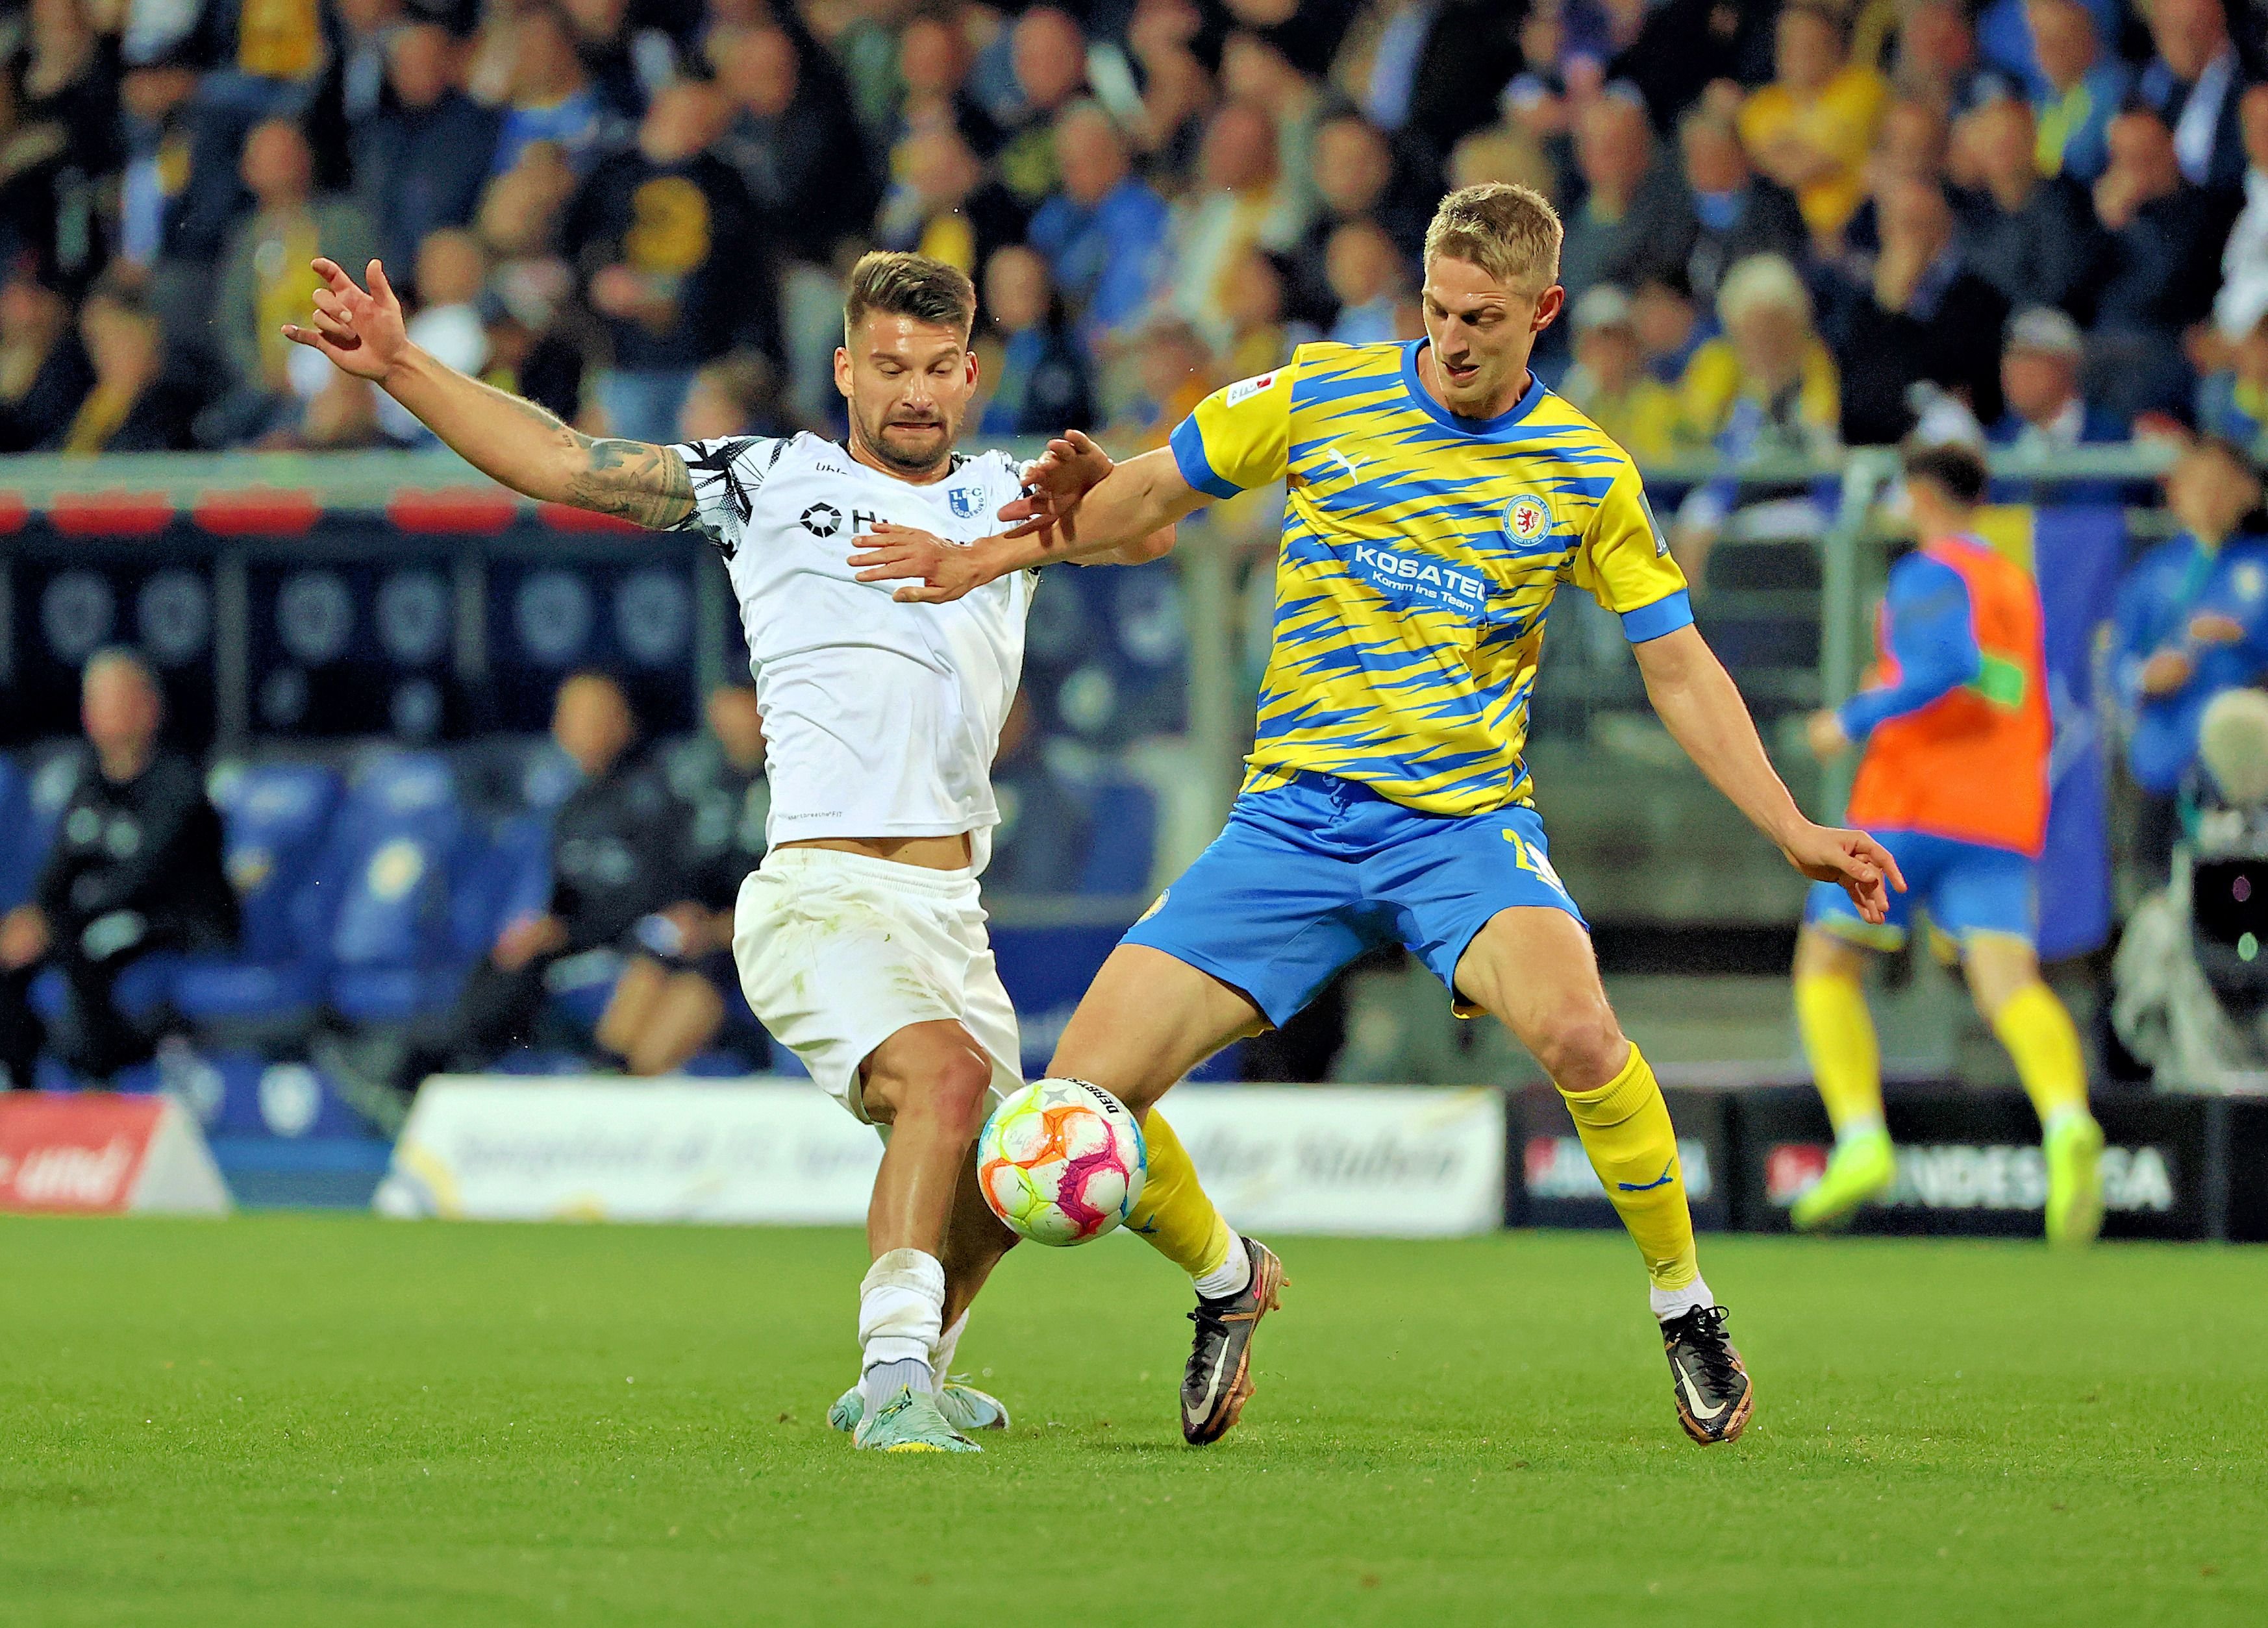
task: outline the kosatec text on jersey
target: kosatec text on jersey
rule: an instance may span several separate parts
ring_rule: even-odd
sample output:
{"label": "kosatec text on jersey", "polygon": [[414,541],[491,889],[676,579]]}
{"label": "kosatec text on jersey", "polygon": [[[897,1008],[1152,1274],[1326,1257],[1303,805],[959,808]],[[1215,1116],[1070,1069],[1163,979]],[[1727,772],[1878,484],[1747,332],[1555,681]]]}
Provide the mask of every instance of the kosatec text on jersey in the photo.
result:
{"label": "kosatec text on jersey", "polygon": [[1477,573],[1446,565],[1436,560],[1373,544],[1356,543],[1350,546],[1356,573],[1388,595],[1405,601],[1415,600],[1444,609],[1477,614],[1484,606],[1488,592],[1487,580]]}

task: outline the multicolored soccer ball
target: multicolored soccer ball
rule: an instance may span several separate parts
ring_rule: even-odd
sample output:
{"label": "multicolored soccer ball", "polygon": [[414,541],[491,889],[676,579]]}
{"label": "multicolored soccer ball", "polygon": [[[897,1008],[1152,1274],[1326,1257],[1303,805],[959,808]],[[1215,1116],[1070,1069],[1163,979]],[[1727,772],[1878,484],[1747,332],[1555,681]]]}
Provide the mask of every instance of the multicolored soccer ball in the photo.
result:
{"label": "multicolored soccer ball", "polygon": [[980,1184],[988,1205],[1003,1222],[1023,1237],[1056,1247],[1083,1243],[1108,1233],[1126,1219],[1141,1195],[1146,1172],[1146,1149],[1135,1116],[1111,1094],[1088,1082],[1065,1079],[1043,1079],[1010,1096],[992,1114],[980,1134],[977,1152]]}

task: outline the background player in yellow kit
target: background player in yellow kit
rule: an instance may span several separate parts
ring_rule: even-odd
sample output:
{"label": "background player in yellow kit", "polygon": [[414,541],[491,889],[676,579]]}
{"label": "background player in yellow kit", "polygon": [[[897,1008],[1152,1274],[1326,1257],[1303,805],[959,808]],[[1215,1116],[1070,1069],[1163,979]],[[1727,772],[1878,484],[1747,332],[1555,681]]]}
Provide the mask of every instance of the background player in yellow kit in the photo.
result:
{"label": "background player in yellow kit", "polygon": [[[1561,1090],[1598,1175],[1645,1258],[1683,1428],[1698,1442],[1730,1440],[1746,1425],[1753,1394],[1698,1265],[1674,1132],[1652,1069],[1621,1031],[1602,986],[1584,920],[1554,871],[1521,752],[1548,604],[1561,582],[1574,582],[1621,617],[1659,715],[1705,774],[1808,876],[1845,886],[1865,917],[1881,920],[1895,867],[1870,839],[1807,820],[1769,763],[1737,690],[1693,627],[1683,579],[1653,523],[1629,457],[1528,370],[1534,340],[1560,312],[1560,223],[1547,201],[1525,187],[1491,184],[1449,194],[1426,236],[1424,339],[1407,344],[1302,346],[1288,365],[1210,396],[1160,450],[1115,466],[1084,438],[1058,444],[1034,472],[1035,505],[1062,535],[990,539],[968,550],[942,550],[919,536],[885,538],[866,559],[877,577],[925,576],[907,596],[951,598],[1002,571],[1152,532],[1211,501],[1288,480],[1274,635],[1248,778],[1226,831],[1114,951],[1067,1029],[1049,1072],[1097,1082],[1143,1111],[1206,1056],[1234,1038],[1288,1020],[1345,964],[1373,945],[1403,943],[1470,1009],[1493,1013],[1533,1052]],[[1184,1382],[1184,1412],[1240,1401],[1271,1263],[1256,1257],[1253,1287],[1213,1309]]]}
{"label": "background player in yellow kit", "polygon": [[2101,1227],[2102,1133],[2088,1111],[2083,1052],[2068,1013],[2040,977],[2036,942],[2037,863],[2047,827],[2051,739],[2041,603],[2031,576],[1974,535],[1975,510],[1987,486],[1983,459],[1963,446],[1917,446],[1904,454],[1906,502],[1921,545],[1892,567],[1880,621],[1880,663],[1868,685],[1839,708],[1814,715],[1809,729],[1814,751],[1827,758],[1859,741],[1866,748],[1848,810],[1895,853],[1912,887],[1881,924],[1861,920],[1835,889],[1814,890],[1794,960],[1795,996],[1803,1042],[1837,1138],[1826,1173],[1792,1208],[1792,1221],[1804,1229],[1834,1225],[1892,1185],[1896,1162],[1882,1112],[1879,1047],[1860,983],[1868,951],[1899,948],[1914,904],[1927,909],[1933,928],[1955,941],[1977,1007],[2008,1050],[2041,1120],[2049,1173],[2046,1229],[2053,1242],[2088,1243]]}

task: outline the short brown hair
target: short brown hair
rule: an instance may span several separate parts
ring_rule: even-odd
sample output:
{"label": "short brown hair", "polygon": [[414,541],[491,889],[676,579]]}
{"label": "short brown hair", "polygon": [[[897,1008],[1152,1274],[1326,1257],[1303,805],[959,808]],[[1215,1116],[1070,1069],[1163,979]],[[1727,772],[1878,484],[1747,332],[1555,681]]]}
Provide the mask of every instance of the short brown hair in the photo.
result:
{"label": "short brown hair", "polygon": [[1427,230],[1423,246],[1426,262],[1442,255],[1472,263],[1501,282],[1514,283],[1541,274],[1544,288],[1557,282],[1564,227],[1556,211],[1542,193],[1518,184],[1486,183],[1452,192],[1442,200]]}
{"label": "short brown hair", "polygon": [[969,276],[945,261],[917,253],[899,252],[871,252],[861,257],[851,268],[846,290],[843,313],[846,339],[870,312],[880,312],[957,330],[965,341],[972,329],[977,298]]}
{"label": "short brown hair", "polygon": [[1977,504],[1985,495],[1989,480],[1987,466],[1980,451],[1959,442],[1925,442],[1911,438],[1901,448],[1901,464],[1906,478],[1930,480],[1959,504],[1969,507]]}

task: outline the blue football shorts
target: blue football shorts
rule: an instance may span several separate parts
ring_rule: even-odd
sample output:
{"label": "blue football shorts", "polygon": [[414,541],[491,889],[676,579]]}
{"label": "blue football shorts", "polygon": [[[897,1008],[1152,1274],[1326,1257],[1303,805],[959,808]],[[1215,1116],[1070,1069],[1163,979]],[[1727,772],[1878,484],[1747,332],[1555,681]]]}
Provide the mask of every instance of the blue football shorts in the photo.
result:
{"label": "blue football shorts", "polygon": [[1341,968],[1368,950],[1398,942],[1418,957],[1454,994],[1454,969],[1468,946],[1495,913],[1513,906],[1553,907],[1588,927],[1552,868],[1541,818],[1531,806],[1517,805],[1479,816],[1445,816],[1410,810],[1353,781],[1302,772],[1285,784],[1240,796],[1224,831],[1123,940],[1160,950],[1245,993],[1279,1027],[1303,1008]]}
{"label": "blue football shorts", "polygon": [[1888,920],[1880,927],[1866,923],[1840,886],[1818,883],[1809,891],[1805,921],[1868,948],[1896,950],[1904,943],[1915,909],[1925,910],[1933,928],[1959,943],[1981,932],[2036,941],[2036,862],[2021,853],[1921,832],[1881,829],[1871,833],[1894,855],[1909,886],[1906,893],[1890,892]]}

